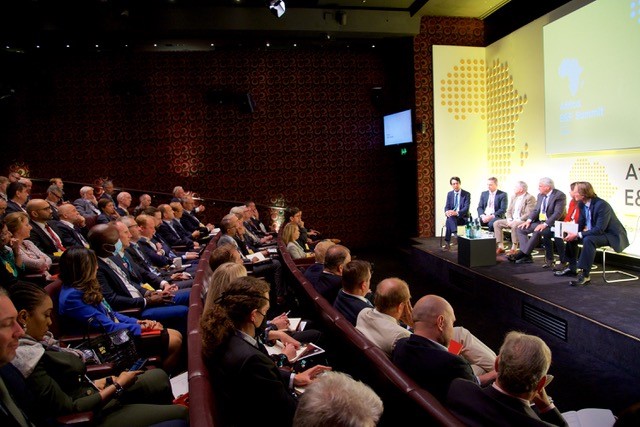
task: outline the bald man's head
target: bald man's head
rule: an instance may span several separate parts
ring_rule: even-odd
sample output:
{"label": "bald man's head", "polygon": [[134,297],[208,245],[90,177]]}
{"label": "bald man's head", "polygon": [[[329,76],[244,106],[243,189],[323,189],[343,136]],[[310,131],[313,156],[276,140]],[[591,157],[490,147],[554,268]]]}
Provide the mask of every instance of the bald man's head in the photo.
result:
{"label": "bald man's head", "polygon": [[415,333],[435,341],[448,348],[448,346],[453,334],[453,324],[455,321],[455,315],[452,307],[445,299],[435,295],[426,295],[417,302],[413,309],[413,318],[415,326]]}

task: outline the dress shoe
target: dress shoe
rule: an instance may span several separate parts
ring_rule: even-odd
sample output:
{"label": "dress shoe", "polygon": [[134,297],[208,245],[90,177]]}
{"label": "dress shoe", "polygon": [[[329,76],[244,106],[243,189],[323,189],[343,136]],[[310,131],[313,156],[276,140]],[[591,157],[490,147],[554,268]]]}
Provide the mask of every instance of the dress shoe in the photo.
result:
{"label": "dress shoe", "polygon": [[523,252],[519,251],[516,254],[512,255],[510,255],[507,257],[509,261],[514,262],[526,256]]}
{"label": "dress shoe", "polygon": [[442,246],[442,251],[449,251],[451,247],[450,243],[447,243]]}
{"label": "dress shoe", "polygon": [[515,263],[518,264],[532,263],[534,262],[532,256],[530,255],[524,255],[524,256],[515,260]]}
{"label": "dress shoe", "polygon": [[505,253],[505,251],[502,247],[498,247],[496,250],[496,255],[499,255]]}
{"label": "dress shoe", "polygon": [[554,261],[552,260],[545,259],[544,263],[542,266],[542,268],[548,269],[552,269],[554,265]]}
{"label": "dress shoe", "polygon": [[554,276],[558,277],[565,276],[577,276],[577,271],[572,269],[568,267],[567,267],[563,269],[564,270],[554,272]]}
{"label": "dress shoe", "polygon": [[589,275],[585,275],[584,273],[580,273],[575,281],[570,281],[570,286],[583,286],[587,285],[590,281],[590,279]]}
{"label": "dress shoe", "polygon": [[561,263],[563,262],[556,264],[553,267],[553,271],[562,271],[568,268],[569,267],[569,263],[567,262]]}

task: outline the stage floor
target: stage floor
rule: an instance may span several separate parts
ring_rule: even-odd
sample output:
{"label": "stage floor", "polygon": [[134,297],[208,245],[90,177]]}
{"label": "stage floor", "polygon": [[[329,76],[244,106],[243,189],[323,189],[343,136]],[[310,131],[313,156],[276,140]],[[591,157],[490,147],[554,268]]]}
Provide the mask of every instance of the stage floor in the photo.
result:
{"label": "stage floor", "polygon": [[505,256],[498,256],[496,265],[468,268],[458,264],[458,251],[445,252],[441,250],[438,238],[415,238],[410,263],[416,275],[411,286],[413,296],[417,298],[426,293],[437,293],[448,299],[453,305],[459,324],[473,331],[488,345],[497,352],[506,333],[511,330],[518,330],[539,336],[550,346],[554,356],[550,372],[557,377],[549,391],[560,405],[561,411],[576,410],[587,407],[602,407],[611,409],[616,413],[640,400],[640,284],[640,280],[610,284],[604,282],[601,275],[592,275],[591,283],[584,287],[569,287],[570,278],[556,278],[551,271],[542,268],[543,258],[536,258],[533,264],[516,265],[508,261]]}
{"label": "stage floor", "polygon": [[[507,260],[505,255],[496,256],[497,264],[493,266],[471,268],[474,272],[498,282],[505,286],[521,291],[546,301],[547,303],[558,306],[577,315],[582,316],[619,332],[640,339],[640,280],[605,284],[601,274],[592,274],[590,284],[582,287],[568,286],[571,278],[555,277],[551,271],[542,268],[543,258],[535,258],[533,264],[518,265]],[[454,247],[448,252],[440,250],[439,238],[415,238],[416,248],[457,265],[458,254]],[[600,264],[597,271],[602,271]],[[618,277],[612,274],[611,278]]]}

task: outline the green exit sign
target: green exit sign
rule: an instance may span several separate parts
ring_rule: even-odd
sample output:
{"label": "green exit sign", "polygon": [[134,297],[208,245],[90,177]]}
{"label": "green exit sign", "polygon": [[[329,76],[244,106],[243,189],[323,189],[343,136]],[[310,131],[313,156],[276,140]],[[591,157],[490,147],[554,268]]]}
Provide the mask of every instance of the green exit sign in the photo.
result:
{"label": "green exit sign", "polygon": [[406,148],[401,148],[400,151],[400,155],[405,156],[403,155],[407,155],[408,151]]}

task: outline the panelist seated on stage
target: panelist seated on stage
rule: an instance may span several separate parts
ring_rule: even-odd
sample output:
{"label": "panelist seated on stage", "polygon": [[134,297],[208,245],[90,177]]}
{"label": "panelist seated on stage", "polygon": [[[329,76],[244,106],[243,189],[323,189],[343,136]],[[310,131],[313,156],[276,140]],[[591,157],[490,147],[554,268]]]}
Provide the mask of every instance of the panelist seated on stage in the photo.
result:
{"label": "panelist seated on stage", "polygon": [[[626,230],[615,214],[609,203],[597,196],[590,182],[578,182],[575,187],[576,197],[580,211],[577,234],[573,233],[568,234],[563,238],[567,242],[566,255],[569,264],[566,269],[558,273],[558,275],[575,275],[580,268],[581,272],[575,280],[569,283],[573,286],[586,285],[590,280],[590,273],[595,257],[596,249],[605,246],[610,246],[617,252],[622,252],[629,244]],[[582,243],[582,250],[578,258],[577,253],[578,243]]]}
{"label": "panelist seated on stage", "polygon": [[474,427],[491,426],[567,426],[566,422],[544,390],[548,380],[547,372],[551,362],[551,350],[540,338],[516,332],[510,332],[505,339],[496,362],[497,376],[495,383],[483,389],[474,382],[461,379],[454,379],[448,391],[446,405],[466,426]]}
{"label": "panelist seated on stage", "polygon": [[428,295],[421,298],[416,304],[413,311],[414,332],[409,338],[402,338],[398,340],[392,354],[392,359],[395,364],[422,387],[431,393],[440,401],[444,401],[450,383],[457,378],[462,378],[484,386],[493,381],[496,376],[495,370],[476,377],[470,364],[463,357],[450,353],[448,349],[454,332],[455,315],[452,307],[447,301],[437,295]]}
{"label": "panelist seated on stage", "polygon": [[[413,309],[410,301],[411,297],[408,284],[399,278],[389,278],[382,281],[377,285],[374,300],[375,308],[366,308],[361,311],[357,318],[356,328],[390,357],[398,339],[410,337],[413,332]],[[481,375],[494,369],[496,354],[480,340],[464,327],[454,326],[452,340],[462,345],[460,355],[470,363],[475,375]]]}
{"label": "panelist seated on stage", "polygon": [[[558,235],[557,230],[554,234],[554,244],[560,263],[553,265],[553,271],[556,272],[565,270],[569,265],[569,261],[566,254],[566,243],[563,239],[564,236]],[[580,211],[576,197],[577,195],[575,186],[576,187],[577,182],[570,183],[570,190],[569,194],[570,200],[563,222],[569,222],[578,223]],[[557,274],[560,275],[567,275],[567,273],[563,274]]]}
{"label": "panelist seated on stage", "polygon": [[559,190],[555,189],[553,180],[547,177],[539,179],[539,194],[537,198],[536,206],[524,223],[518,225],[516,232],[518,240],[520,244],[520,251],[515,255],[509,257],[509,260],[517,264],[534,263],[531,254],[542,238],[545,249],[545,261],[543,265],[544,269],[553,267],[553,232],[551,229],[557,221],[564,217],[566,205],[566,195]]}
{"label": "panelist seated on stage", "polygon": [[504,219],[496,220],[493,224],[493,230],[496,240],[496,254],[500,254],[505,252],[503,245],[504,238],[503,233],[503,229],[510,229],[512,242],[511,253],[514,256],[519,245],[517,235],[517,226],[524,222],[535,208],[536,200],[534,196],[528,193],[528,185],[523,181],[519,181],[516,185],[514,191],[514,195],[511,199]]}
{"label": "panelist seated on stage", "polygon": [[461,181],[459,177],[452,177],[450,180],[450,184],[454,190],[448,192],[445,207],[444,209],[446,217],[445,226],[446,229],[444,237],[445,243],[442,250],[449,250],[450,248],[452,234],[457,236],[457,227],[460,225],[465,225],[469,214],[471,196],[469,192],[461,189]]}
{"label": "panelist seated on stage", "polygon": [[490,177],[487,182],[487,191],[482,192],[477,210],[481,225],[488,226],[489,230],[493,230],[493,225],[496,220],[504,218],[508,205],[508,194],[498,189],[498,180],[494,177]]}

